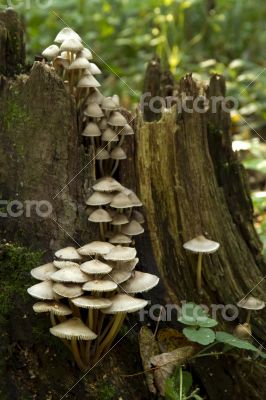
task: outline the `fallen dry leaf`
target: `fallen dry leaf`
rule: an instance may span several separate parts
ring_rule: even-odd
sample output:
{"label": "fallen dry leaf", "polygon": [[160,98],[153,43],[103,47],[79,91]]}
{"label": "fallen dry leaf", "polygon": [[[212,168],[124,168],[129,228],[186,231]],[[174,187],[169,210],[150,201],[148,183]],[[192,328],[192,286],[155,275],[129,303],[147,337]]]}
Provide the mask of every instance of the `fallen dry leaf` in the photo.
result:
{"label": "fallen dry leaf", "polygon": [[158,355],[152,356],[150,359],[150,365],[157,368],[153,371],[154,377],[154,382],[160,393],[163,397],[165,393],[165,382],[168,377],[172,374],[175,368],[182,365],[186,362],[188,358],[192,356],[195,350],[192,346],[184,346],[186,347],[179,348],[167,353],[163,353]]}

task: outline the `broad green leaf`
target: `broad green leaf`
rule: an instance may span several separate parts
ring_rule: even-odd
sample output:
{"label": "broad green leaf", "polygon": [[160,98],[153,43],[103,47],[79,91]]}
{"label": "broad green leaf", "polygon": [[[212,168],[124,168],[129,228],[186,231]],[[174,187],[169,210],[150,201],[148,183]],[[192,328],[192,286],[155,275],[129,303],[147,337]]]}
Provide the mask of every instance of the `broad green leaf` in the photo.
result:
{"label": "broad green leaf", "polygon": [[215,332],[208,328],[192,329],[194,328],[184,328],[183,330],[183,334],[191,341],[196,342],[202,345],[207,345],[214,342],[215,338]]}
{"label": "broad green leaf", "polygon": [[[165,384],[165,396],[167,400],[180,400],[179,394],[180,390],[180,368],[176,368],[174,372],[171,377],[167,378]],[[192,375],[188,372],[186,371],[182,371],[182,393],[184,397],[187,396],[192,387],[193,381]]]}
{"label": "broad green leaf", "polygon": [[246,341],[240,339],[231,334],[226,332],[219,331],[217,332],[216,333],[216,339],[219,343],[220,342],[242,349],[244,349],[254,351],[255,351],[259,350],[252,344]]}
{"label": "broad green leaf", "polygon": [[209,318],[205,311],[202,308],[202,307],[193,303],[187,303],[182,306],[181,312],[181,316],[178,319],[178,321],[186,325],[196,326],[209,328],[217,325],[217,321],[213,319]]}

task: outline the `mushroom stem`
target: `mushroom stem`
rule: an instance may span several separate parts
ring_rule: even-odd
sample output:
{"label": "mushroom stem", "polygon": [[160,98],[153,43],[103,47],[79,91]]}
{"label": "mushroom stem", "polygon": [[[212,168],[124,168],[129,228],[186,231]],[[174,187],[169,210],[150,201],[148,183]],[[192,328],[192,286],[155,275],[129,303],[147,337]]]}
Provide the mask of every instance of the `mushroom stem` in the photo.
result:
{"label": "mushroom stem", "polygon": [[72,339],[71,342],[71,347],[74,358],[78,366],[81,370],[85,370],[87,368],[81,359],[79,352],[78,345],[77,346],[77,341],[76,339]]}
{"label": "mushroom stem", "polygon": [[100,160],[99,163],[100,172],[102,176],[106,175],[104,173],[103,163],[103,160]]}
{"label": "mushroom stem", "polygon": [[90,357],[90,351],[91,345],[91,341],[87,341],[85,349],[85,359],[86,365],[89,365]]}
{"label": "mushroom stem", "polygon": [[119,165],[119,160],[116,160],[114,164],[113,168],[111,172],[111,176],[113,176],[117,170]]}
{"label": "mushroom stem", "polygon": [[99,358],[106,346],[110,345],[119,331],[124,319],[126,314],[124,313],[118,313],[115,317],[112,327],[107,335],[103,341],[100,345],[96,352],[95,356],[94,363],[98,361]]}
{"label": "mushroom stem", "polygon": [[104,227],[103,223],[100,223],[100,235],[102,240],[105,241],[105,236]]}
{"label": "mushroom stem", "polygon": [[52,326],[58,325],[57,324],[55,319],[55,315],[52,313],[50,313],[50,318]]}
{"label": "mushroom stem", "polygon": [[253,310],[248,310],[246,319],[246,323],[249,324],[250,323],[251,315],[251,311]]}
{"label": "mushroom stem", "polygon": [[202,287],[201,289],[202,283],[202,263],[203,253],[199,253],[198,257],[197,270],[197,289],[199,294],[202,294]]}
{"label": "mushroom stem", "polygon": [[90,329],[93,330],[93,309],[91,308],[89,308],[88,317],[88,324]]}

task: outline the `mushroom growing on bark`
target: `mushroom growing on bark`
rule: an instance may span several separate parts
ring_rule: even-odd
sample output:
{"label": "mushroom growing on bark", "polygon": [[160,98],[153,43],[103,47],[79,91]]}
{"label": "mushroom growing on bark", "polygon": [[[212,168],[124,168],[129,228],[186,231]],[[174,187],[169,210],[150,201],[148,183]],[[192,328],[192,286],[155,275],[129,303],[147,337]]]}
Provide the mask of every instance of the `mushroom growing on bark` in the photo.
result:
{"label": "mushroom growing on bark", "polygon": [[187,250],[191,252],[196,253],[198,254],[197,273],[197,285],[198,293],[202,295],[202,259],[204,254],[210,254],[216,252],[220,246],[220,244],[214,241],[207,239],[204,235],[200,235],[189,241],[184,244],[183,247]]}
{"label": "mushroom growing on bark", "polygon": [[241,308],[248,310],[246,320],[245,322],[248,324],[250,323],[251,313],[253,311],[257,311],[263,309],[265,306],[265,302],[256,298],[252,296],[248,296],[240,300],[237,304],[238,307]]}

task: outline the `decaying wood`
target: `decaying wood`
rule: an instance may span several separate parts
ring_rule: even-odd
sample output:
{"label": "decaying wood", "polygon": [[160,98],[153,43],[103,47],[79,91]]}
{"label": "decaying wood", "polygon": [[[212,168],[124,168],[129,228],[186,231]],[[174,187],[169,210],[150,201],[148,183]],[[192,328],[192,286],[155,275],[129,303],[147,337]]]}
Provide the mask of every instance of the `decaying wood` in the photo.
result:
{"label": "decaying wood", "polygon": [[[164,111],[160,120],[147,123],[139,112],[135,154],[135,164],[139,189],[138,193],[145,205],[148,229],[152,245],[150,251],[143,252],[144,259],[152,251],[158,264],[152,267],[158,269],[172,302],[179,304],[181,300],[192,301],[209,305],[214,304],[234,304],[254,289],[253,294],[264,300],[266,287],[265,274],[265,265],[261,253],[262,247],[253,224],[253,210],[244,169],[238,162],[237,155],[232,150],[229,128],[229,114],[222,111],[220,103],[217,113],[206,112],[202,113],[195,112],[191,113],[180,110],[175,106]],[[219,251],[213,255],[204,257],[203,278],[204,296],[199,296],[196,289],[196,257],[182,249],[185,242],[202,233],[221,244]],[[204,90],[207,97],[225,95],[225,84],[223,76],[214,75],[206,88],[196,83],[189,74],[179,82],[179,93],[195,99]],[[266,340],[266,330],[265,326],[266,312],[254,313],[252,320],[253,331],[259,341]],[[241,382],[242,386],[234,385],[237,391],[245,394],[244,398],[253,398],[256,388],[247,380]],[[258,380],[262,378],[264,371],[257,366],[256,372]],[[234,370],[232,375],[236,384],[237,376]],[[143,246],[140,240],[139,247]]]}

